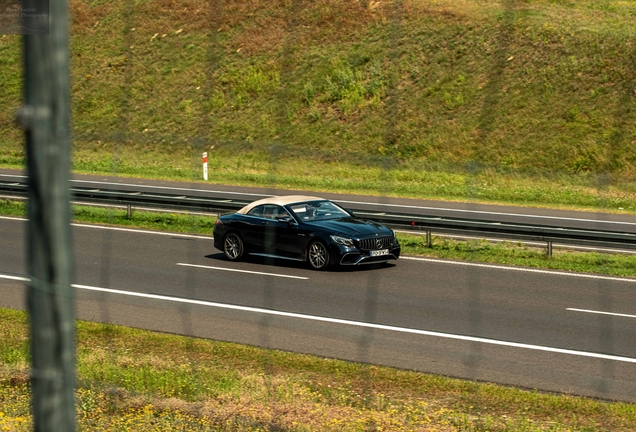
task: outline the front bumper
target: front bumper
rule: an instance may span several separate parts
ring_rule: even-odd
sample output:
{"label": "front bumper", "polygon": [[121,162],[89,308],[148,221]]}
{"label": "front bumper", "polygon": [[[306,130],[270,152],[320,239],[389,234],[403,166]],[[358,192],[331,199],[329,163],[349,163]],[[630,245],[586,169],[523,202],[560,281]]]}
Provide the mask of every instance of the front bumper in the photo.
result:
{"label": "front bumper", "polygon": [[371,256],[371,251],[360,250],[352,248],[345,251],[341,251],[339,262],[340,265],[355,265],[370,264],[383,263],[392,260],[396,260],[400,257],[401,248],[398,246],[389,249],[389,253],[387,255]]}

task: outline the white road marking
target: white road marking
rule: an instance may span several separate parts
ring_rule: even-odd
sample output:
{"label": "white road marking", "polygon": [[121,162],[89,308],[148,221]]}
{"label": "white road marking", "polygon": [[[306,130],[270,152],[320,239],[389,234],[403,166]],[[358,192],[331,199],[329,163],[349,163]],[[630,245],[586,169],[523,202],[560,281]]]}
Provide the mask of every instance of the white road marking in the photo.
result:
{"label": "white road marking", "polygon": [[377,203],[369,202],[347,201],[334,199],[332,200],[340,203],[355,204],[402,208],[424,210],[444,211],[449,212],[465,213],[482,214],[500,216],[506,216],[523,217],[539,219],[548,219],[568,221],[587,222],[628,225],[631,226],[636,224],[632,222],[613,221],[605,220],[581,218],[561,217],[557,216],[539,215],[523,214],[487,211],[434,207],[397,204]]}
{"label": "white road marking", "polygon": [[[617,277],[589,274],[526,268],[510,266],[467,262],[405,256],[403,254],[400,259],[465,266],[469,266],[505,270],[524,272],[584,278],[602,280],[608,280],[632,283],[636,283],[636,278]],[[120,231],[127,231],[148,234],[178,237],[192,238],[208,240],[213,240],[213,237],[200,236],[153,231],[113,227],[85,224],[72,224],[75,226]],[[19,220],[27,220],[23,218],[19,218],[0,216],[0,219]]]}
{"label": "white road marking", "polygon": [[597,314],[616,316],[621,317],[636,318],[636,315],[625,314],[608,312],[589,310],[573,308],[566,308],[566,310],[571,311],[590,313]]}
{"label": "white road marking", "polygon": [[274,195],[241,192],[237,192],[214,190],[205,189],[187,188],[183,188],[169,187],[135,184],[119,183],[105,182],[89,181],[85,181],[71,180],[73,181],[85,183],[91,183],[122,186],[140,187],[144,188],[155,189],[162,189],[182,191],[189,191],[202,192],[223,194],[238,195],[254,196],[259,197],[269,197]]}
{"label": "white road marking", "polygon": [[162,189],[184,191],[190,191],[203,192],[223,194],[240,195],[263,197],[269,197],[273,195],[265,194],[249,193],[213,190],[206,189],[186,188],[170,187],[136,184],[121,183],[111,182],[89,181],[85,180],[71,180],[72,182],[110,185],[123,186],[139,187],[151,189]]}
{"label": "white road marking", "polygon": [[[543,215],[536,215],[474,210],[448,208],[398,204],[380,203],[352,201],[333,199],[331,200],[339,203],[369,205],[410,209],[442,211],[460,213],[466,213],[505,216],[524,217],[538,219],[547,219],[568,221],[589,222],[612,224],[625,225],[631,226],[636,225],[636,223],[630,222],[600,220],[596,219],[563,217]],[[124,183],[76,180],[70,180],[74,182],[97,184],[127,186],[154,189],[176,190],[183,191],[192,191],[233,195],[238,195],[262,197],[269,197],[274,195],[268,194],[249,193],[201,189],[185,188],[167,187]],[[21,177],[26,178],[26,176],[17,176],[0,174],[0,176],[11,177]]]}
{"label": "white road marking", "polygon": [[109,226],[86,224],[76,223],[72,223],[72,226],[79,227],[118,231],[131,232],[147,234],[167,236],[175,237],[190,238],[208,240],[213,240],[213,236],[189,235],[191,234],[176,233],[156,231],[147,230],[130,228],[122,228]]}
{"label": "white road marking", "polygon": [[304,277],[289,275],[262,272],[243,270],[209,266],[191,264],[183,263],[176,263],[180,266],[184,266],[200,268],[218,270],[234,272],[238,272],[252,274],[271,276],[297,279],[308,280],[308,277]]}
{"label": "white road marking", "polygon": [[[404,333],[448,339],[525,349],[584,357],[631,363],[636,363],[636,358],[567,349],[484,338],[400,327],[333,318],[252,307],[235,305],[159,295],[111,289],[84,285],[74,284],[73,288],[91,291],[104,292],[114,294],[173,302],[200,305],[223,309],[255,313],[322,322]],[[0,279],[17,279],[13,276],[0,275]],[[26,277],[18,280],[27,281]]]}
{"label": "white road marking", "polygon": [[17,276],[5,275],[0,274],[0,279],[4,279],[20,281],[26,282],[30,280],[27,278]]}
{"label": "white road marking", "polygon": [[[124,183],[100,181],[78,180],[70,180],[71,182],[78,183],[99,184],[108,185],[123,186],[138,187],[150,189],[160,189],[184,191],[191,191],[215,193],[226,194],[240,195],[264,197],[272,196],[273,195],[251,193],[247,193],[226,191],[221,191],[205,189],[187,188],[171,187],[137,184]],[[0,174],[3,177],[13,177],[28,178],[24,175],[14,175]]]}
{"label": "white road marking", "polygon": [[24,221],[28,220],[26,218],[18,217],[4,216],[0,216],[0,219],[9,220],[20,221]]}
{"label": "white road marking", "polygon": [[[162,232],[143,230],[111,227],[105,226],[98,226],[87,224],[74,224],[74,226],[91,227],[105,229],[124,231],[128,231],[161,235],[175,236],[202,239],[212,239],[214,237],[198,236],[183,234],[173,234]],[[578,246],[559,244],[554,244],[554,247],[560,247],[577,250],[605,251],[608,252],[628,254],[636,254],[634,250],[613,249],[589,247]],[[435,235],[439,237],[475,239],[480,239],[484,237],[458,236],[439,234]],[[401,230],[396,230],[396,232],[417,235],[424,235],[425,232]],[[27,220],[26,218],[5,216],[0,216],[0,219],[13,220]],[[523,242],[526,244],[534,244],[543,246],[544,242]],[[489,241],[502,242],[508,241],[510,240],[492,239],[485,238]],[[203,213],[186,212],[189,214],[196,214],[205,216],[209,216],[211,214]],[[149,208],[143,210],[152,211],[163,211]],[[142,210],[141,207],[137,209]]]}
{"label": "white road marking", "polygon": [[439,259],[425,258],[404,256],[400,256],[400,259],[420,261],[455,265],[485,268],[523,272],[573,277],[593,279],[618,281],[621,282],[636,283],[636,278],[618,277],[599,275],[550,270],[534,269],[529,268],[490,264],[486,264],[463,261],[455,261]]}
{"label": "white road marking", "polygon": [[[492,238],[476,235],[465,235],[443,234],[432,230],[431,233],[436,237],[465,240],[485,240],[494,243],[515,243],[519,242],[525,245],[546,249],[546,242],[530,240],[530,241],[514,239]],[[554,249],[558,248],[571,250],[594,251],[598,251],[614,253],[631,254],[636,254],[636,250],[632,250],[613,248],[589,247],[570,244],[553,243]],[[394,229],[394,232],[424,237],[428,231]]]}
{"label": "white road marking", "polygon": [[[123,228],[110,226],[76,223],[70,224],[75,227],[92,228],[96,229],[118,231],[139,233],[157,235],[174,237],[199,239],[206,240],[213,240],[212,236],[193,235],[180,233],[176,233],[157,231],[128,228]],[[17,217],[0,216],[1,219],[20,221],[26,221],[29,219]]]}

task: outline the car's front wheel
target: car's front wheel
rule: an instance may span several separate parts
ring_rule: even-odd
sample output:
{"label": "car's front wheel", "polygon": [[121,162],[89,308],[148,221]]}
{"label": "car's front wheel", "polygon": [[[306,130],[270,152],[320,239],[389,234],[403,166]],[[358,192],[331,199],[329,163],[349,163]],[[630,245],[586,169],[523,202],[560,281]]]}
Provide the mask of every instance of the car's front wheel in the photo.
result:
{"label": "car's front wheel", "polygon": [[244,253],[244,247],[243,242],[241,238],[236,232],[231,232],[225,235],[223,245],[223,250],[225,255],[228,259],[232,261],[236,261],[241,259]]}
{"label": "car's front wheel", "polygon": [[310,265],[312,269],[319,270],[323,270],[327,268],[329,264],[329,255],[326,245],[321,241],[313,241],[308,247],[307,254],[307,258]]}

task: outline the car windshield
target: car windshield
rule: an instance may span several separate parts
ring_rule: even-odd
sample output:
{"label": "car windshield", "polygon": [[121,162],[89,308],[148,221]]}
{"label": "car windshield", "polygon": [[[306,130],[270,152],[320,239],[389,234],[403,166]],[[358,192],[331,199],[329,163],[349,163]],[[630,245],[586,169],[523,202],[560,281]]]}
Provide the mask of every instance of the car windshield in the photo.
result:
{"label": "car windshield", "polygon": [[307,222],[333,219],[337,219],[350,216],[347,212],[337,205],[329,201],[313,201],[311,202],[307,202],[290,205],[289,207],[297,218],[298,219]]}

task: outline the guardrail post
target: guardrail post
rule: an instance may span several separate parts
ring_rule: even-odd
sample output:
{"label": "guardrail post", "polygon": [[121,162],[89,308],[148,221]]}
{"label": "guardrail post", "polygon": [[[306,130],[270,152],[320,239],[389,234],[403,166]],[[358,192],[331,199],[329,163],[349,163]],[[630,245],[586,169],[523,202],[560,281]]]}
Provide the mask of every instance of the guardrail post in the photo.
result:
{"label": "guardrail post", "polygon": [[132,218],[132,206],[133,205],[129,204],[127,206],[127,218],[130,219]]}
{"label": "guardrail post", "polygon": [[548,241],[547,244],[547,256],[551,258],[553,254],[553,243],[550,241]]}
{"label": "guardrail post", "polygon": [[427,248],[431,248],[432,246],[432,238],[431,231],[427,230],[426,233],[426,246]]}

